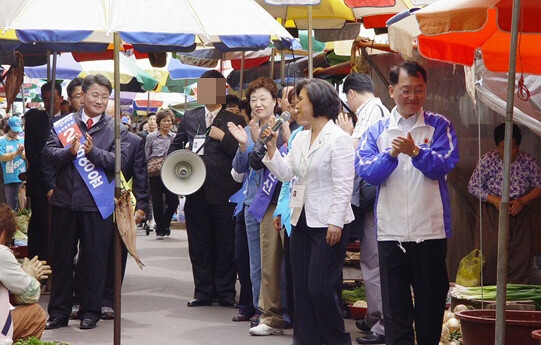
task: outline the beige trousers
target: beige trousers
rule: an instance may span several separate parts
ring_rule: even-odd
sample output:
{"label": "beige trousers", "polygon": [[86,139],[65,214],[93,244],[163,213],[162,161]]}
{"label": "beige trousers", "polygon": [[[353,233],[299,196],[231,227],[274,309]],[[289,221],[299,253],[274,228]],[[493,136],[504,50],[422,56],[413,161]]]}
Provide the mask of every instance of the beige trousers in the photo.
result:
{"label": "beige trousers", "polygon": [[24,339],[32,336],[38,339],[40,339],[44,330],[46,322],[46,313],[40,305],[36,304],[29,305],[17,306],[11,313],[13,321],[13,326],[14,330],[13,335],[13,340]]}
{"label": "beige trousers", "polygon": [[276,205],[270,204],[260,224],[261,270],[261,281],[260,294],[258,304],[259,309],[262,311],[260,322],[274,328],[284,328],[284,321],[282,317],[281,284],[281,271],[283,255],[284,228],[277,232],[272,224],[273,216]]}

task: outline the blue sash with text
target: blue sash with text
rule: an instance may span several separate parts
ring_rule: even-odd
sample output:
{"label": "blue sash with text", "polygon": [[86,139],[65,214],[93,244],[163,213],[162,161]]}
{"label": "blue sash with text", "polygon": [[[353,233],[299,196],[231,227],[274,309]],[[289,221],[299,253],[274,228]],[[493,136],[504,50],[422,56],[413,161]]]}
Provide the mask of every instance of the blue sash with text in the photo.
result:
{"label": "blue sash with text", "polygon": [[96,205],[103,219],[111,216],[114,210],[114,180],[109,182],[104,170],[91,162],[86,158],[82,144],[86,141],[75,121],[73,114],[70,114],[57,121],[53,125],[55,130],[64,147],[69,147],[75,135],[79,134],[81,147],[79,149],[73,163],[91,194]]}

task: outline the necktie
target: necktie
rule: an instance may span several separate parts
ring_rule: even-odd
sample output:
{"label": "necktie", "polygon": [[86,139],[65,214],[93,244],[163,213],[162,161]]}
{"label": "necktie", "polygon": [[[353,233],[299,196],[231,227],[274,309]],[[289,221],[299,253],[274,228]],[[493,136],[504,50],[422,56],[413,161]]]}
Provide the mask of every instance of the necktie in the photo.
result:
{"label": "necktie", "polygon": [[93,120],[89,118],[86,123],[87,129],[90,129],[91,128],[93,124]]}
{"label": "necktie", "polygon": [[205,117],[206,126],[207,128],[211,126],[213,121],[213,117],[211,112],[210,112],[206,114]]}

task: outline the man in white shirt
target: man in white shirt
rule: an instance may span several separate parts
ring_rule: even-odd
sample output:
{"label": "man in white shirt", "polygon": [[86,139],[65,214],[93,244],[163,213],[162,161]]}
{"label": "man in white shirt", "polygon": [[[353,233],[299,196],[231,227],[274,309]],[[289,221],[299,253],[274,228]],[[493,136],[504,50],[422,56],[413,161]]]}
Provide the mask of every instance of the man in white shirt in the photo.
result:
{"label": "man in white shirt", "polygon": [[[368,185],[356,174],[352,204],[356,220],[352,224],[352,233],[356,234],[360,240],[360,262],[367,303],[367,313],[364,319],[357,320],[356,325],[361,331],[370,333],[356,339],[357,343],[364,344],[379,344],[385,342],[385,332],[383,318],[383,313],[376,231],[374,227],[374,215],[373,208],[375,193],[375,187]],[[346,95],[349,108],[356,112],[357,120],[354,129],[352,122],[343,115],[339,117],[339,124],[350,135],[353,146],[357,149],[360,139],[369,126],[378,121],[389,116],[389,112],[378,97],[374,93],[374,87],[370,76],[364,73],[352,73],[344,80],[343,91]]]}

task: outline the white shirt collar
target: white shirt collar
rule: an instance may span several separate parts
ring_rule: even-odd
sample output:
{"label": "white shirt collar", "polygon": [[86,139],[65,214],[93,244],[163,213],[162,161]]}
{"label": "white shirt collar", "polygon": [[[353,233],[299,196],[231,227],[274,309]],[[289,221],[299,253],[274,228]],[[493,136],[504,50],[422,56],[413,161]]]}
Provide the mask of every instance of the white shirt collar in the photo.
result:
{"label": "white shirt collar", "polygon": [[[81,119],[86,125],[87,120],[90,118],[82,109],[81,114]],[[93,124],[94,125],[100,121],[102,115],[99,115],[92,118]]]}
{"label": "white shirt collar", "polygon": [[214,119],[220,111],[222,108],[221,104],[220,107],[219,107],[213,111],[209,111],[207,107],[205,105],[205,119],[209,113],[212,114],[212,118]]}

